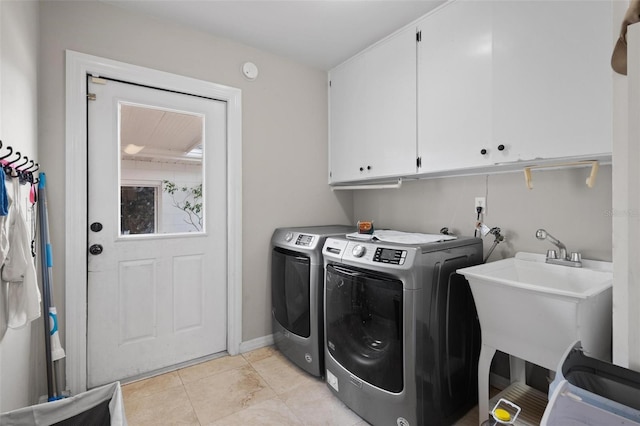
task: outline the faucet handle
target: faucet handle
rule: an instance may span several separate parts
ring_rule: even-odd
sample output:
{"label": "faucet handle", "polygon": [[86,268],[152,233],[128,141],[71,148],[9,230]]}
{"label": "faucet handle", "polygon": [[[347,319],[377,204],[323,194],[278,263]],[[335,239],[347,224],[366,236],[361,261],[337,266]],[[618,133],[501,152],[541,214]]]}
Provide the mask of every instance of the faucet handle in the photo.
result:
{"label": "faucet handle", "polygon": [[546,258],[549,259],[556,259],[558,258],[556,250],[551,249],[547,251]]}
{"label": "faucet handle", "polygon": [[568,260],[569,258],[568,254],[567,256],[567,252],[566,248],[560,248],[559,253],[559,258],[561,259]]}
{"label": "faucet handle", "polygon": [[577,252],[572,252],[571,255],[570,260],[573,262],[581,262],[581,253]]}

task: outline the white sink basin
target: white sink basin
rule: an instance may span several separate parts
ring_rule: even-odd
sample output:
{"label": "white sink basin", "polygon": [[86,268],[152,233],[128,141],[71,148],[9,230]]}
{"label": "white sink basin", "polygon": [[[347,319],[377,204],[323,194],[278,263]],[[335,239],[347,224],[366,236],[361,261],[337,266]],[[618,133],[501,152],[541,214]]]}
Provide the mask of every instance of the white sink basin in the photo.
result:
{"label": "white sink basin", "polygon": [[475,301],[481,327],[483,344],[537,364],[548,369],[555,370],[566,349],[577,340],[581,341],[586,353],[593,357],[609,360],[610,354],[612,311],[612,263],[583,260],[583,268],[546,264],[544,254],[518,253],[516,257],[457,270],[469,281]]}

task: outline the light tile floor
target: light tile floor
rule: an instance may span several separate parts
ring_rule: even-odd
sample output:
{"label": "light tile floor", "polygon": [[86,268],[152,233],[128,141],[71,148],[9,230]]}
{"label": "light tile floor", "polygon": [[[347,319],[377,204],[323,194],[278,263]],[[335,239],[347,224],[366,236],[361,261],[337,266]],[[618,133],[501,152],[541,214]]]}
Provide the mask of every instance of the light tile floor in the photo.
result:
{"label": "light tile floor", "polygon": [[[247,425],[362,426],[369,425],[348,408],[330,392],[323,380],[312,377],[291,363],[272,346],[235,356],[228,356],[216,359],[151,378],[124,385],[122,389],[127,419],[130,426],[159,425],[222,425],[226,426]],[[457,423],[458,426],[476,426],[478,422],[478,412],[476,407]]]}

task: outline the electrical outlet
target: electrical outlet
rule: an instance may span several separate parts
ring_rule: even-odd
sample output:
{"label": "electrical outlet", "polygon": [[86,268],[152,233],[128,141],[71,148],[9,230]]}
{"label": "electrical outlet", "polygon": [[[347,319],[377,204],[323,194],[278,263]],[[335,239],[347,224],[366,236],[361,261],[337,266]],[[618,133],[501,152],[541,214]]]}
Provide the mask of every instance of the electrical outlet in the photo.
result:
{"label": "electrical outlet", "polygon": [[475,203],[474,210],[477,212],[476,208],[481,207],[482,209],[482,213],[485,213],[486,209],[486,198],[484,197],[476,197],[475,199]]}

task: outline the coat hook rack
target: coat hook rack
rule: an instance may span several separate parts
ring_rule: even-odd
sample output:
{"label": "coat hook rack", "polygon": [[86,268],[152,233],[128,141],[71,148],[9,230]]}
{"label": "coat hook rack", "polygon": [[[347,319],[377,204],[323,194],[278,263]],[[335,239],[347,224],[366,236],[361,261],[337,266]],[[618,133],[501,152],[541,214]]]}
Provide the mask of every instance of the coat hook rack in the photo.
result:
{"label": "coat hook rack", "polygon": [[13,148],[11,146],[7,146],[6,148],[9,152],[9,153],[0,157],[0,160],[3,160],[9,157],[13,154]]}
{"label": "coat hook rack", "polygon": [[[31,159],[27,156],[18,151],[14,151],[13,147],[9,145],[5,145],[1,139],[0,141],[0,150],[4,149],[4,150],[8,151],[0,156],[0,171],[4,168],[5,173],[20,177],[20,182],[23,183],[25,182],[36,183],[38,179],[34,179],[33,173],[39,170],[40,167],[38,163]],[[18,156],[12,159],[11,156]]]}
{"label": "coat hook rack", "polygon": [[591,166],[591,171],[589,176],[586,180],[586,184],[589,188],[593,188],[595,181],[599,168],[599,162],[596,160],[589,160],[585,161],[569,162],[544,165],[524,167],[525,182],[529,190],[533,189],[532,179],[531,172],[533,169],[554,168],[576,167],[581,166]]}

